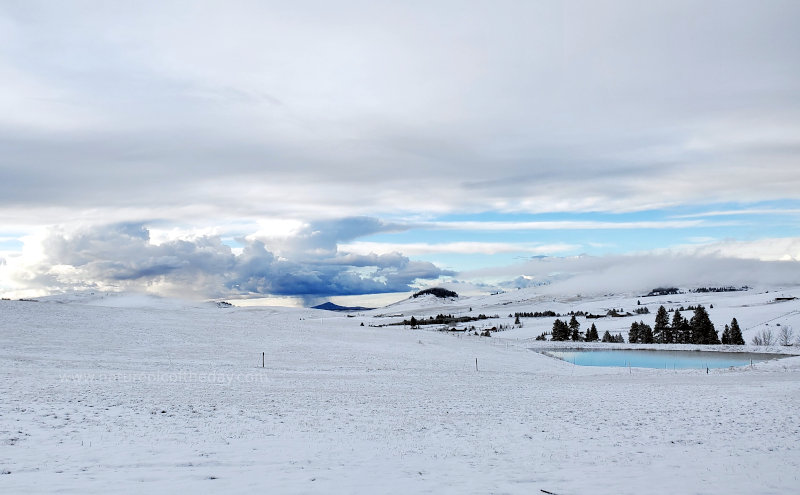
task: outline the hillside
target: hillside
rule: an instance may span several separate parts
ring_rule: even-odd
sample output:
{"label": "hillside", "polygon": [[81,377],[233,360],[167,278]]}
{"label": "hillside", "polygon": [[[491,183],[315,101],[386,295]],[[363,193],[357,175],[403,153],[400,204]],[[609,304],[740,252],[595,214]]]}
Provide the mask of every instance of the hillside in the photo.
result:
{"label": "hillside", "polygon": [[[524,325],[487,338],[400,327],[369,327],[414,315],[498,313],[506,323],[510,313],[540,309],[599,311],[606,307],[634,308],[636,296],[596,298],[558,297],[527,291],[443,301],[413,299],[351,317],[318,310],[172,305],[112,307],[74,302],[0,302],[0,418],[0,490],[4,493],[146,491],[313,493],[379,492],[384,493],[614,493],[788,493],[796,489],[800,457],[796,400],[800,391],[800,357],[782,359],[744,369],[678,371],[579,367],[529,351],[531,340],[554,318],[524,319]],[[796,322],[797,301],[773,302],[781,293],[754,290],[742,293],[668,295],[647,304],[712,303],[715,324],[737,316],[748,333],[767,321]],[[595,320],[600,328],[623,327],[631,318]]]}

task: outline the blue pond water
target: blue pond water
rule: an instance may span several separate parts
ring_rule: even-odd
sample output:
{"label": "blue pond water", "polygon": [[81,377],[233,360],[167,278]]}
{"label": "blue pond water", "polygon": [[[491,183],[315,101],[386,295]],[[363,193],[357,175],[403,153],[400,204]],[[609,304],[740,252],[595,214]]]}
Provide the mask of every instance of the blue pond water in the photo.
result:
{"label": "blue pond water", "polygon": [[663,369],[690,369],[723,368],[739,366],[746,366],[755,363],[786,356],[775,354],[718,352],[708,351],[641,350],[621,350],[559,349],[544,352],[546,354],[577,365],[586,366],[658,368]]}

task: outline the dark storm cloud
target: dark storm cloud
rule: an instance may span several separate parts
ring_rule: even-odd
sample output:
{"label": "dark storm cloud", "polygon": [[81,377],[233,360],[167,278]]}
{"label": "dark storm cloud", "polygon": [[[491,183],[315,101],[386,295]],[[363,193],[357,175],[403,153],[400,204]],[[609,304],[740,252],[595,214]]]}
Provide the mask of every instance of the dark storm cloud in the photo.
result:
{"label": "dark storm cloud", "polygon": [[[408,226],[386,222],[373,217],[358,216],[335,219],[311,221],[281,243],[281,248],[289,251],[295,256],[305,255],[313,259],[337,254],[339,243],[347,242],[360,237],[382,232],[393,232],[407,230]],[[366,258],[358,259],[350,255],[355,266],[365,266]],[[345,259],[341,257],[331,260],[332,263],[342,263]],[[381,261],[374,258],[376,262]]]}
{"label": "dark storm cloud", "polygon": [[[431,263],[414,261],[398,254],[385,255],[355,256],[346,253],[329,258],[308,259],[308,249],[298,253],[299,260],[277,257],[259,241],[250,242],[237,257],[218,237],[203,236],[190,240],[173,240],[156,245],[151,243],[148,229],[144,225],[127,223],[88,228],[71,232],[55,232],[46,237],[42,246],[46,256],[32,271],[28,282],[42,286],[69,289],[91,286],[112,286],[124,288],[140,288],[153,284],[180,286],[199,294],[213,296],[242,294],[313,295],[326,296],[409,291],[416,280],[435,279],[446,273]],[[361,231],[371,223],[367,219],[347,219],[342,222],[340,233],[331,235],[346,238],[354,231]],[[322,251],[327,252],[327,239],[321,239]],[[306,249],[310,245],[307,238],[301,245]]]}

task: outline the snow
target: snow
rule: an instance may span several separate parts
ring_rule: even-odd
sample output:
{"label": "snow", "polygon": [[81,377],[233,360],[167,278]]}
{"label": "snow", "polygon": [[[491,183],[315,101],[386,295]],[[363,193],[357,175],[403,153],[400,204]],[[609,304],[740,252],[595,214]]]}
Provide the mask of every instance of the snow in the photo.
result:
{"label": "snow", "polygon": [[[635,317],[651,324],[657,305],[715,304],[709,312],[718,330],[736,316],[747,340],[768,322],[798,326],[798,300],[775,303],[776,292],[756,291],[640,298],[636,296],[566,297],[539,294],[533,289],[473,298],[411,300],[353,316],[316,310],[281,308],[219,308],[212,304],[157,301],[125,296],[86,300],[72,297],[34,302],[0,301],[0,474],[0,493],[210,492],[231,493],[420,493],[664,493],[796,493],[800,485],[800,356],[743,368],[702,371],[578,367],[531,351],[533,337],[552,326],[553,318],[523,319],[523,326],[485,338],[397,326],[368,326],[441,313],[501,315],[475,325],[511,324],[508,314],[520,311],[599,311],[604,308],[634,309],[638,298],[652,313]],[[634,317],[593,319],[601,333],[606,329],[627,330]]]}

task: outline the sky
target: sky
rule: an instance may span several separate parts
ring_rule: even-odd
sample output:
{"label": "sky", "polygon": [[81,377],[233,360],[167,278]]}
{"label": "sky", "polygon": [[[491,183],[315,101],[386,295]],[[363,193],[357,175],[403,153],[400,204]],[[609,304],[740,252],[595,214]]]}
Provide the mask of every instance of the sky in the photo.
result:
{"label": "sky", "polygon": [[475,293],[554,283],[569,291],[645,290],[650,285],[790,284],[800,279],[800,4],[795,1],[479,1],[395,2],[144,1],[135,2],[0,0],[0,295],[19,298],[73,290],[138,290],[200,298],[296,297],[308,304],[334,297],[394,294],[440,285]]}

